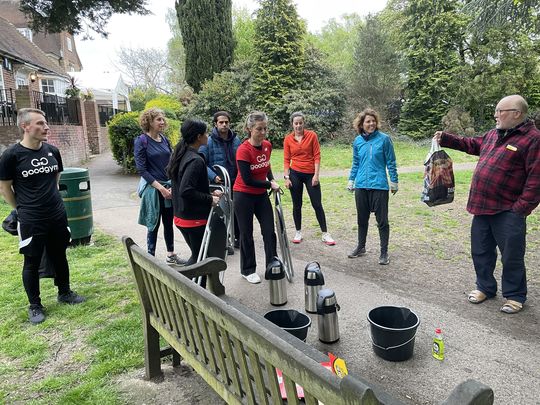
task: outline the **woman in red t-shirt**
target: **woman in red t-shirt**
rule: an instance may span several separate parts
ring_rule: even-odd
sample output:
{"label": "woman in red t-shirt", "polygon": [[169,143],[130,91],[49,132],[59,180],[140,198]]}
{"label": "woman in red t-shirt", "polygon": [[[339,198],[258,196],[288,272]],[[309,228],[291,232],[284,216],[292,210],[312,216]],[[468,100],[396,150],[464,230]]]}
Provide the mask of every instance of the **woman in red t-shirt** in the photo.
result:
{"label": "woman in red t-shirt", "polygon": [[305,120],[303,112],[294,112],[291,116],[291,123],[294,131],[287,135],[284,140],[284,170],[285,186],[290,190],[293,204],[293,215],[296,231],[293,243],[300,243],[302,240],[301,226],[302,220],[302,202],[303,188],[305,184],[313,208],[315,212],[322,234],[322,241],[327,245],[335,245],[335,242],[327,230],[326,220],[324,210],[322,206],[322,200],[321,189],[319,180],[320,158],[320,147],[316,132],[305,129]]}
{"label": "woman in red t-shirt", "polygon": [[255,249],[253,237],[253,215],[258,219],[263,239],[267,266],[277,254],[277,240],[274,228],[273,210],[267,193],[267,189],[278,190],[279,186],[274,179],[271,169],[270,160],[272,145],[266,139],[268,119],[264,112],[251,112],[246,119],[246,130],[249,138],[239,146],[236,156],[238,175],[233,188],[234,194],[234,208],[240,232],[240,256],[241,274],[251,284],[260,283],[260,278],[256,272],[256,264]]}

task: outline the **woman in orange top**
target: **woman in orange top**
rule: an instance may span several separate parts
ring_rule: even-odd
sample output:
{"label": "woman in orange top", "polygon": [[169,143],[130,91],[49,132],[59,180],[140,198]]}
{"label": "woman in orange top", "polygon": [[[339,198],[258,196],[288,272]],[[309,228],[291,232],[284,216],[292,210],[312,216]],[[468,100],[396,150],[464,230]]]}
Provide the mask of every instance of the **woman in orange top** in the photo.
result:
{"label": "woman in orange top", "polygon": [[322,241],[327,245],[335,245],[335,242],[327,231],[326,219],[323,207],[321,201],[321,191],[319,179],[320,159],[320,146],[318,140],[317,134],[313,131],[305,129],[305,118],[303,112],[294,112],[291,116],[291,123],[293,128],[293,132],[287,135],[284,140],[284,170],[285,186],[290,190],[293,204],[293,215],[296,231],[293,243],[300,243],[303,239],[301,230],[302,214],[302,198],[304,184],[306,187],[311,203],[316,215],[322,234]]}

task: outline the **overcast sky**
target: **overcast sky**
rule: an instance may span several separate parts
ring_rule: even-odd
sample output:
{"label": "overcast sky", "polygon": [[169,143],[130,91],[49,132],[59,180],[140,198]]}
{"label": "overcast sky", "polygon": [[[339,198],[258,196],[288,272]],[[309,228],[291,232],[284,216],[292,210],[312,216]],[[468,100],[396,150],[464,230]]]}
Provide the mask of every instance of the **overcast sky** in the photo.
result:
{"label": "overcast sky", "polygon": [[[174,0],[148,0],[149,8],[154,14],[146,16],[131,15],[113,15],[106,28],[109,33],[109,37],[106,41],[94,35],[96,39],[83,41],[77,38],[76,46],[83,65],[84,72],[94,77],[99,77],[99,73],[116,70],[112,64],[120,47],[147,48],[153,47],[165,49],[168,40],[172,36],[165,18],[168,8],[174,8]],[[331,18],[338,18],[344,14],[356,13],[362,15],[378,12],[384,8],[387,0],[295,0],[300,17],[308,21],[308,29],[312,32],[317,32]],[[254,12],[258,6],[257,2],[253,0],[233,0],[233,7],[243,7]]]}

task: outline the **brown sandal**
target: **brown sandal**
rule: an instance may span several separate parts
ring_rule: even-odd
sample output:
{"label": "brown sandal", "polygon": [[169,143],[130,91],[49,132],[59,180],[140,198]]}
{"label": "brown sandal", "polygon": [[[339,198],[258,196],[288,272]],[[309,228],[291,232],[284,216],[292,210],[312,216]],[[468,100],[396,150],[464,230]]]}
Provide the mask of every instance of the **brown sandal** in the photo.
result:
{"label": "brown sandal", "polygon": [[475,304],[479,304],[486,300],[488,298],[486,294],[479,290],[474,290],[469,293],[469,294],[467,298],[469,302]]}
{"label": "brown sandal", "polygon": [[504,304],[500,309],[500,311],[509,314],[513,314],[517,313],[521,311],[523,307],[523,304],[519,302],[512,300],[507,300]]}

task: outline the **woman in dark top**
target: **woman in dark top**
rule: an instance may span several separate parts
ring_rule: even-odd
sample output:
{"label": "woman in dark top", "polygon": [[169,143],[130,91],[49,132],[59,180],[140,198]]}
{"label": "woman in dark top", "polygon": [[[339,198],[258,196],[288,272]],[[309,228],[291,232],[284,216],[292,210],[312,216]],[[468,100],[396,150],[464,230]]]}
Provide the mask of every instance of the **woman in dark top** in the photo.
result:
{"label": "woman in dark top", "polygon": [[238,175],[233,188],[234,194],[234,208],[240,231],[240,244],[241,274],[250,284],[260,283],[260,278],[256,272],[256,264],[255,249],[253,237],[253,216],[255,215],[259,222],[264,243],[266,265],[268,265],[277,254],[277,239],[274,227],[273,210],[267,193],[267,189],[278,190],[280,186],[274,179],[271,169],[270,160],[272,145],[266,138],[268,123],[268,118],[264,112],[253,112],[248,115],[246,122],[246,130],[249,138],[239,146],[236,156]]}
{"label": "woman in dark top", "polygon": [[199,147],[207,144],[208,138],[207,127],[205,123],[197,120],[187,119],[181,127],[182,140],[178,143],[172,155],[168,169],[168,174],[172,181],[172,194],[174,214],[174,223],[181,232],[191,251],[191,257],[187,260],[188,265],[196,263],[202,242],[207,221],[212,206],[216,206],[222,193],[216,190],[210,195],[206,163],[203,155],[198,153]]}
{"label": "woman in dark top", "polygon": [[[141,197],[148,200],[142,202],[139,218],[140,223],[148,226],[147,237],[147,247],[148,253],[155,256],[156,245],[160,218],[163,225],[163,233],[167,250],[166,262],[170,264],[181,265],[186,263],[174,251],[173,214],[171,199],[170,182],[166,170],[171,154],[171,145],[163,133],[167,125],[163,111],[156,108],[146,109],[140,116],[139,121],[141,127],[144,132],[134,140],[134,152],[137,171],[146,182]],[[158,211],[157,221],[144,221],[148,214],[147,210],[153,204],[146,201],[155,201],[154,211]],[[156,194],[159,200],[154,199]]]}

